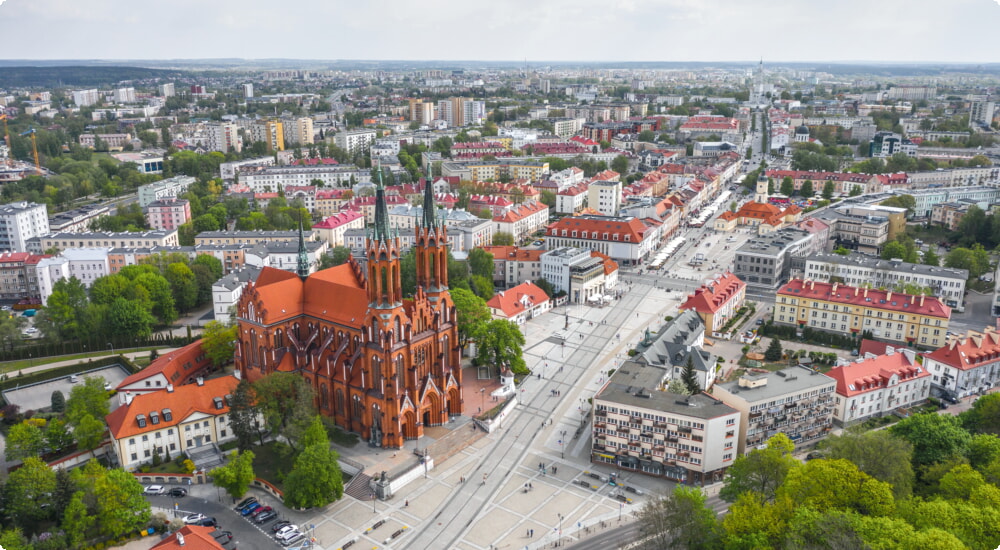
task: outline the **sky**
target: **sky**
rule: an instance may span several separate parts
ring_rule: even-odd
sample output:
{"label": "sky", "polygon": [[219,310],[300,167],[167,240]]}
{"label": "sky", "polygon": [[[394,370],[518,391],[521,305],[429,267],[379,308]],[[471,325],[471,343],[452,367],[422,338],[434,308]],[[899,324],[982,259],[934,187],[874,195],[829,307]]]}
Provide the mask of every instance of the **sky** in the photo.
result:
{"label": "sky", "polygon": [[995,35],[1000,26],[1000,0],[523,0],[168,0],[0,0],[0,21],[4,33],[0,59],[108,59],[290,58],[299,59],[603,61],[840,61],[918,61],[972,63],[1000,62],[1000,44]]}

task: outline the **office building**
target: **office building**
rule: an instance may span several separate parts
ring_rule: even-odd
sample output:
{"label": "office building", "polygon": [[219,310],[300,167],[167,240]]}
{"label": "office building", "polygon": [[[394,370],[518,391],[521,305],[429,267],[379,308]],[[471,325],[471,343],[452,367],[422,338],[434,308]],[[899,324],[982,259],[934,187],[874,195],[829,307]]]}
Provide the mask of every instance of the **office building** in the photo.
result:
{"label": "office building", "polygon": [[0,252],[23,252],[28,251],[28,241],[33,238],[49,234],[48,216],[46,206],[37,203],[19,202],[0,205]]}
{"label": "office building", "polygon": [[618,281],[618,264],[608,257],[584,248],[561,247],[546,252],[540,256],[541,276],[552,284],[555,292],[566,292],[571,302],[583,304],[602,301],[606,295],[613,293]]}
{"label": "office building", "polygon": [[792,258],[812,246],[813,234],[797,228],[785,228],[769,234],[752,238],[737,249],[732,272],[754,290],[761,291],[774,291],[791,275]]}
{"label": "office building", "polygon": [[874,158],[888,158],[897,153],[903,153],[911,157],[917,157],[917,145],[909,140],[903,138],[900,134],[882,131],[876,133],[870,144],[869,149],[870,156]]}

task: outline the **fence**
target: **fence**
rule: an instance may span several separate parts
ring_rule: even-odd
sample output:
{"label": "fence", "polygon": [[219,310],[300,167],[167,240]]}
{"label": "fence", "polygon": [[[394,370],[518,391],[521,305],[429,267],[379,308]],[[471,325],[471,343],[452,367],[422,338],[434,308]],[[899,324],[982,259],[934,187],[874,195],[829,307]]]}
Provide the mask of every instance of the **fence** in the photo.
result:
{"label": "fence", "polygon": [[179,347],[189,344],[198,338],[191,336],[169,336],[162,334],[154,334],[147,338],[136,339],[128,336],[114,335],[103,337],[92,337],[85,341],[51,341],[47,339],[40,340],[33,343],[18,344],[11,349],[0,350],[0,362],[37,359],[41,358],[101,351],[120,352],[133,348],[156,347]]}

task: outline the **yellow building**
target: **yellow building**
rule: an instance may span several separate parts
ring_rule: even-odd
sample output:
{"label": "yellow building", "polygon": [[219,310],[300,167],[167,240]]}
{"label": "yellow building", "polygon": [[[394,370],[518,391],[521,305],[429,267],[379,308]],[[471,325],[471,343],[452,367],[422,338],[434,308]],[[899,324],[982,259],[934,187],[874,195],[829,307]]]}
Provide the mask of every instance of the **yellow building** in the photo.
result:
{"label": "yellow building", "polygon": [[496,181],[506,179],[512,180],[524,178],[533,181],[539,181],[545,173],[549,172],[549,164],[545,162],[534,162],[496,160],[498,161],[484,161],[465,164],[471,172],[471,181]]}
{"label": "yellow building", "polygon": [[265,122],[265,141],[267,145],[268,151],[284,151],[284,137],[283,122],[276,120],[269,120]]}
{"label": "yellow building", "polygon": [[856,337],[865,331],[871,331],[875,338],[937,349],[944,344],[952,310],[935,297],[912,295],[883,290],[854,287],[842,284],[793,279],[777,291],[772,319],[776,324],[811,328]]}

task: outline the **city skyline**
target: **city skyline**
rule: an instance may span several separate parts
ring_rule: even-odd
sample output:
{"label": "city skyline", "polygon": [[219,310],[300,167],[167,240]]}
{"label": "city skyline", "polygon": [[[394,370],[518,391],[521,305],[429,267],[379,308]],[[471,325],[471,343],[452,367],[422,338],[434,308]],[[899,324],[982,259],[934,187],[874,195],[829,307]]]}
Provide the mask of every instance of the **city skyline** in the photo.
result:
{"label": "city skyline", "polygon": [[[499,4],[437,0],[416,4],[394,1],[377,5],[362,3],[343,5],[304,0],[292,12],[258,0],[200,3],[188,0],[140,8],[123,0],[102,0],[84,4],[66,0],[0,1],[0,13],[8,30],[4,58],[22,60],[76,59],[167,60],[211,58],[333,60],[467,60],[500,61],[523,59],[572,62],[645,61],[728,61],[759,58],[789,62],[860,62],[988,63],[1000,59],[1000,47],[988,40],[1000,21],[1000,8],[996,0],[957,0],[941,11],[942,4],[925,0],[908,1],[905,11],[894,5],[845,0],[831,6],[789,1],[769,2],[758,0],[736,4],[719,0],[618,0],[611,2],[555,0],[539,4],[520,0]],[[293,40],[263,39],[270,33],[297,38]],[[37,40],[39,30],[57,40]]]}

